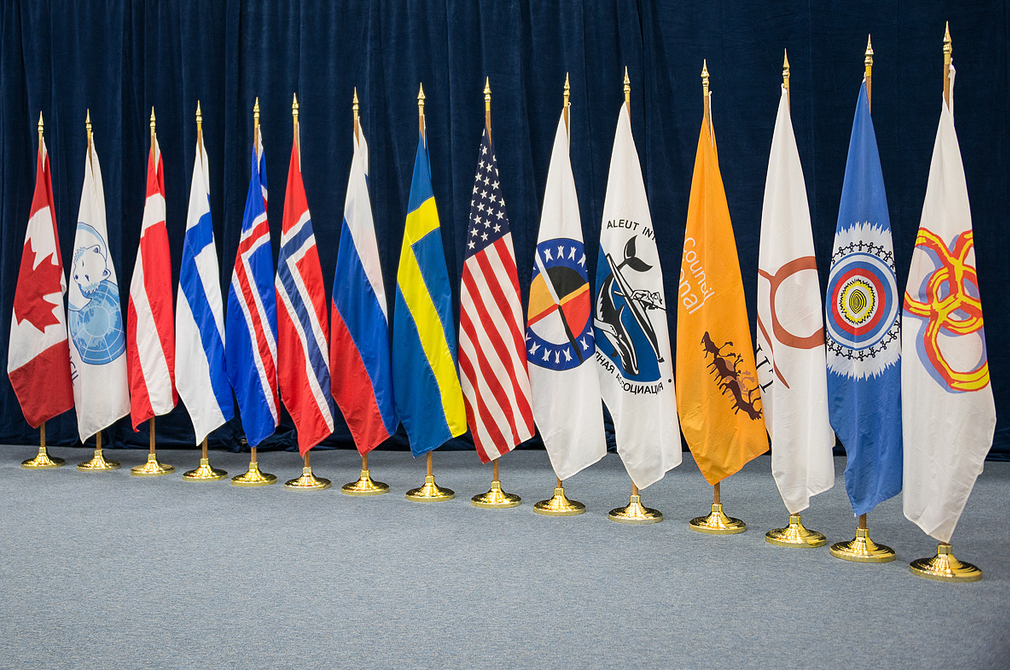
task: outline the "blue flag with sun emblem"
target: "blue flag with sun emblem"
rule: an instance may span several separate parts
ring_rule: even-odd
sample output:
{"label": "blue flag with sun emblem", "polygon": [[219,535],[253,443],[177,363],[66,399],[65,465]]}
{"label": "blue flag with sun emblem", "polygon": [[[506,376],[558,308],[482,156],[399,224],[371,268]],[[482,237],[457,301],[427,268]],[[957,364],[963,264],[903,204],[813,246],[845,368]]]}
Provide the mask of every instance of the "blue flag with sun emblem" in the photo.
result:
{"label": "blue flag with sun emblem", "polygon": [[854,513],[859,516],[900,492],[902,485],[902,448],[900,376],[900,321],[901,295],[897,288],[894,257],[886,197],[865,82],[858,99],[848,152],[825,300],[829,407],[830,423],[847,453],[846,487]]}

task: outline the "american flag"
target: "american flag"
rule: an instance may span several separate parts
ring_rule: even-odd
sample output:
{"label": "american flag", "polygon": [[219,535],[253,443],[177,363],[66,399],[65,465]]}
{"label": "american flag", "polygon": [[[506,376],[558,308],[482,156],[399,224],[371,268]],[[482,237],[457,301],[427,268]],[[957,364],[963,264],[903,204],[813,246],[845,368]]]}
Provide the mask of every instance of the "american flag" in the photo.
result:
{"label": "american flag", "polygon": [[533,420],[518,277],[510,229],[500,185],[496,160],[486,127],[482,139],[472,197],[462,278],[459,362],[468,423],[481,461],[486,463],[506,453],[533,435]]}

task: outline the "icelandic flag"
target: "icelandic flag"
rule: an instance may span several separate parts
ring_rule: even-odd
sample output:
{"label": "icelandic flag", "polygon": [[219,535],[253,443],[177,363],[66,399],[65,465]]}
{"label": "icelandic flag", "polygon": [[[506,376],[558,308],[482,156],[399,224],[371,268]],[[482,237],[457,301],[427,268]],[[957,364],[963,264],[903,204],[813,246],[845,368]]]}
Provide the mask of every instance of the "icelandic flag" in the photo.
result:
{"label": "icelandic flag", "polygon": [[279,422],[279,407],[277,377],[277,332],[276,295],[273,284],[274,270],[266,208],[267,200],[266,168],[261,136],[257,128],[251,159],[251,177],[243,218],[242,229],[229,289],[226,323],[227,374],[238,403],[241,421],[249,446],[254,447],[274,432]]}
{"label": "icelandic flag", "polygon": [[131,419],[134,429],[149,418],[166,414],[174,408],[178,400],[175,384],[173,301],[169,240],[165,220],[166,216],[162,157],[157,139],[153,138],[148,164],[147,193],[140,242],[131,283],[127,320],[127,358],[131,396]]}
{"label": "icelandic flag", "polygon": [[886,197],[865,82],[858,97],[847,159],[825,299],[829,415],[832,427],[847,452],[846,487],[855,516],[867,513],[879,503],[899,493],[902,485],[902,459],[900,341],[899,309],[902,301],[896,282],[894,257]]}
{"label": "icelandic flag", "polygon": [[198,137],[181,264],[176,314],[176,381],[178,392],[190,415],[198,445],[212,432],[234,416],[234,409],[225,367],[225,352],[223,306],[219,279],[220,275],[214,237],[209,198],[208,158],[201,133]]}
{"label": "icelandic flag", "polygon": [[117,276],[109,247],[102,177],[96,148],[93,141],[89,143],[74,248],[68,303],[68,322],[70,337],[70,356],[75,404],[81,442],[130,413],[130,404],[126,356],[126,341]]}
{"label": "icelandic flag", "polygon": [[450,289],[436,204],[430,180],[430,165],[424,135],[419,133],[419,141],[415,159],[405,227],[397,275],[397,288],[394,307],[392,350],[394,400],[396,412],[408,434],[412,452],[416,458],[433,450],[450,439],[466,433],[467,425],[463,396],[457,373],[456,347]]}
{"label": "icelandic flag", "polygon": [[366,180],[368,166],[367,145],[361,129],[354,137],[354,151],[349,177],[332,294],[330,349],[331,392],[345,419],[360,453],[365,454],[389,437],[396,430],[397,422],[394,412],[387,302],[380,265],[378,248]]}
{"label": "icelandic flag", "polygon": [[281,307],[278,313],[278,368],[280,395],[295,424],[301,456],[333,432],[333,416],[330,401],[325,293],[318,253],[300,169],[299,140],[296,129],[289,168],[284,205],[281,241],[275,284],[277,300]]}
{"label": "icelandic flag", "polygon": [[[8,354],[8,375],[26,420],[33,428],[70,409],[74,402],[64,302],[66,287],[54,210],[49,162],[46,148],[42,142],[38,155],[35,188],[14,298]],[[46,384],[39,384],[38,379],[44,379]]]}

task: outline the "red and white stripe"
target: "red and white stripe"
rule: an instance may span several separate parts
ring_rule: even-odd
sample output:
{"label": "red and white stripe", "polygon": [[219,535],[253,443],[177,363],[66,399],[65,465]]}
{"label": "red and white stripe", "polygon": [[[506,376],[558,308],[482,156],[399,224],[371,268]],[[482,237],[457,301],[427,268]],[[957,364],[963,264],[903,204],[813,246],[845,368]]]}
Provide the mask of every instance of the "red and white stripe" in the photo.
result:
{"label": "red and white stripe", "polygon": [[158,144],[154,138],[148,165],[147,194],[139,248],[131,281],[127,320],[127,358],[131,405],[131,422],[135,429],[147,419],[171,412],[178,400],[175,384],[175,353],[172,276],[169,243],[166,224],[162,158]]}
{"label": "red and white stripe", "polygon": [[510,451],[518,444],[533,437],[533,419],[529,378],[527,369],[523,321],[517,272],[510,232],[465,261],[462,275],[459,361],[468,422],[481,461],[486,463]]}

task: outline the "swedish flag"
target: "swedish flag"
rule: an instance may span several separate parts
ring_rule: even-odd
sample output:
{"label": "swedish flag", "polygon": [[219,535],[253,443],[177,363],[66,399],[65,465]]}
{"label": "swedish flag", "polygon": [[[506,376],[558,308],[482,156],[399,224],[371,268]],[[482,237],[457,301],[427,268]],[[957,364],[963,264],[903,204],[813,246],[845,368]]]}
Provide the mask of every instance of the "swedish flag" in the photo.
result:
{"label": "swedish flag", "polygon": [[393,322],[392,363],[395,409],[408,434],[412,452],[417,457],[466,432],[466,418],[463,397],[457,373],[456,352],[450,287],[443,249],[438,216],[430,178],[430,165],[423,134],[419,135],[405,228],[398,269]]}

